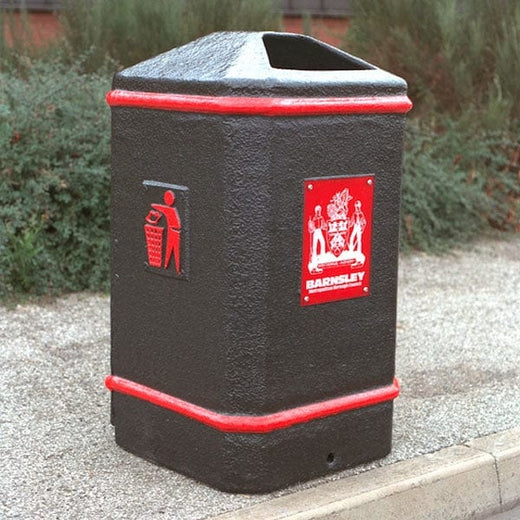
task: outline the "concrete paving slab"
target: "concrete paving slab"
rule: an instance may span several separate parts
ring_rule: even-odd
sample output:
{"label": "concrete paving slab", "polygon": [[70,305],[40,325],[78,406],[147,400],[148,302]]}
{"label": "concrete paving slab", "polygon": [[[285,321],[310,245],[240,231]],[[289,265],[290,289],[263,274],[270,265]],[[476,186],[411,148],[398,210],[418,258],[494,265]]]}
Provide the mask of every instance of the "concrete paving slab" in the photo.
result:
{"label": "concrete paving slab", "polygon": [[490,517],[486,520],[519,520],[520,518],[520,506],[517,507],[511,510],[506,511]]}
{"label": "concrete paving slab", "polygon": [[[403,391],[396,403],[394,422],[394,448],[389,458],[267,495],[250,496],[221,493],[171,471],[153,465],[117,448],[109,421],[109,395],[102,382],[109,369],[109,300],[107,296],[79,294],[67,296],[47,305],[22,305],[14,309],[0,308],[0,359],[3,369],[0,373],[1,440],[0,518],[125,518],[161,518],[198,520],[241,509],[364,473],[369,480],[374,469],[468,442],[478,437],[520,427],[520,261],[520,236],[502,241],[485,241],[447,256],[413,255],[401,258],[397,340],[397,372]],[[515,500],[514,484],[509,492],[504,486],[503,501]],[[505,482],[512,481],[516,473],[503,464]]]}
{"label": "concrete paving slab", "polygon": [[249,508],[216,517],[215,520],[316,520],[322,519],[369,520],[377,519],[394,520],[445,520],[474,518],[498,511],[500,500],[499,487],[493,457],[485,452],[462,446],[456,446],[428,455],[401,462],[337,481],[326,483]]}
{"label": "concrete paving slab", "polygon": [[470,441],[467,445],[472,448],[480,450],[493,456],[500,486],[500,505],[501,509],[508,509],[513,507],[520,502],[520,428],[516,428],[504,432]]}

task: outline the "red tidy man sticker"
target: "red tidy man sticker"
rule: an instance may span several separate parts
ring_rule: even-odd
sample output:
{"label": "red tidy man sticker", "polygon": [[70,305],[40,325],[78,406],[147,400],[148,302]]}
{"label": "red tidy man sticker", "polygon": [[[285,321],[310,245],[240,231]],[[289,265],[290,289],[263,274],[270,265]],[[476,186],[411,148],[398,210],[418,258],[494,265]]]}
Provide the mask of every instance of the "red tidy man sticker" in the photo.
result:
{"label": "red tidy man sticker", "polygon": [[[164,192],[164,204],[159,204],[155,203],[151,205],[153,209],[148,213],[144,227],[147,242],[148,262],[151,267],[154,267],[167,269],[173,253],[175,261],[175,268],[178,274],[181,274],[180,265],[180,244],[181,224],[179,215],[177,210],[174,206],[175,200],[175,194],[171,189]],[[163,228],[157,224],[163,216],[167,225]],[[166,243],[165,248],[163,248],[164,234],[166,230]],[[165,253],[163,263],[163,249]]]}
{"label": "red tidy man sticker", "polygon": [[144,181],[145,195],[149,202],[148,212],[145,216],[143,225],[146,250],[146,260],[145,265],[148,271],[165,276],[187,280],[189,267],[187,253],[188,223],[188,189],[182,186],[151,181]]}
{"label": "red tidy man sticker", "polygon": [[369,295],[370,267],[370,259],[374,181],[374,175],[307,179],[304,185],[304,205],[301,294],[301,305],[311,305],[365,296]]}

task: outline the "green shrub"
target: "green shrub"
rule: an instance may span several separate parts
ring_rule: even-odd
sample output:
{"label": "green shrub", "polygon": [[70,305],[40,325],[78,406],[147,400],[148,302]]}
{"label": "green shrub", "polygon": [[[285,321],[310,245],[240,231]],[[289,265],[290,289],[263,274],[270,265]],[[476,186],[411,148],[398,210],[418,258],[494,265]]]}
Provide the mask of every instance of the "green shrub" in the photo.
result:
{"label": "green shrub", "polygon": [[280,10],[276,9],[277,2],[272,0],[188,0],[184,1],[183,22],[184,33],[182,39],[186,42],[215,31],[247,31],[270,30],[281,30],[281,19]]}
{"label": "green shrub", "polygon": [[124,66],[135,63],[179,44],[182,25],[180,19],[180,7],[178,1],[159,0],[144,2],[140,0],[70,0],[65,2],[65,7],[61,13],[60,19],[63,25],[66,49],[72,61],[76,60],[78,56],[83,56],[82,63],[85,70],[92,71],[102,67],[107,60],[114,60]]}
{"label": "green shrub", "polygon": [[0,223],[0,293],[4,296],[18,292],[49,293],[87,289],[104,290],[108,288],[109,213],[109,111],[104,101],[104,94],[110,87],[109,78],[94,74],[86,76],[63,64],[37,62],[24,70],[25,76],[0,73]]}
{"label": "green shrub", "polygon": [[350,51],[406,79],[414,106],[407,124],[404,167],[401,239],[403,248],[439,250],[468,240],[487,229],[520,230],[520,180],[518,176],[520,148],[519,136],[520,126],[520,2],[512,0],[438,0],[431,2],[420,0],[352,0],[355,13],[345,39],[345,47]]}
{"label": "green shrub", "polygon": [[435,111],[453,114],[462,114],[468,111],[477,112],[483,123],[495,128],[503,127],[504,119],[520,117],[520,2],[513,0],[437,0],[429,2],[422,0],[354,0],[355,15],[346,36],[345,47],[370,61],[407,79],[411,96],[415,104],[415,113],[426,114]]}
{"label": "green shrub", "polygon": [[496,229],[502,231],[520,231],[520,183],[519,172],[520,144],[515,134],[510,132],[482,130],[462,122],[444,117],[442,124],[430,122],[408,121],[406,135],[402,195],[401,230],[401,244],[403,249],[443,250],[470,240],[487,229]]}
{"label": "green shrub", "polygon": [[155,0],[151,3],[140,0],[69,0],[62,12],[61,20],[64,27],[66,46],[73,61],[80,55],[87,57],[83,62],[86,70],[95,70],[111,59],[124,66],[128,66],[214,31],[227,30],[255,30],[278,29],[280,25],[280,17],[274,9],[272,0]]}

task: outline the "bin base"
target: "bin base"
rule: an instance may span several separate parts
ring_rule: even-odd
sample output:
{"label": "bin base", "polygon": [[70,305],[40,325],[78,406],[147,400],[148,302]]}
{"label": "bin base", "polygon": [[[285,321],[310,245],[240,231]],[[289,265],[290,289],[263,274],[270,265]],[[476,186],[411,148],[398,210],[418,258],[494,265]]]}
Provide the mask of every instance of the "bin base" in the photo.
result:
{"label": "bin base", "polygon": [[136,398],[113,392],[112,416],[117,444],[128,451],[152,462],[169,468],[223,491],[239,493],[261,493],[273,491],[292,484],[332,473],[385,456],[391,451],[391,439],[393,402],[391,401],[303,423],[268,433],[256,434],[224,433],[190,419]]}

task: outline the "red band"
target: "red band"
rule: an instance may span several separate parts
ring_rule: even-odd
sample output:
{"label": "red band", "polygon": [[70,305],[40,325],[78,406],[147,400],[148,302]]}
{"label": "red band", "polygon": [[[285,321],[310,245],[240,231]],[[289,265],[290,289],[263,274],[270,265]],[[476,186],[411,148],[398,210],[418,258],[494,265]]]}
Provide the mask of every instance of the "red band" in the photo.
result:
{"label": "red band", "polygon": [[122,90],[114,90],[107,93],[106,99],[109,106],[119,106],[184,112],[229,115],[288,116],[303,116],[345,114],[362,114],[407,113],[412,107],[412,103],[407,96],[326,98],[283,98],[226,96],[221,97],[132,91]]}
{"label": "red band", "polygon": [[283,429],[301,423],[334,415],[348,411],[375,405],[394,399],[399,395],[399,385],[396,378],[391,385],[363,392],[298,407],[271,414],[258,416],[220,414],[129,380],[117,376],[109,375],[105,380],[105,384],[108,389],[146,401],[180,414],[223,432],[236,433],[268,433],[274,430]]}

